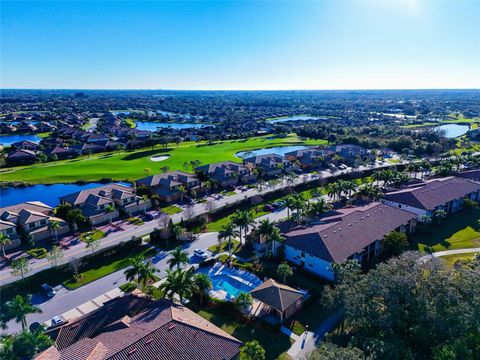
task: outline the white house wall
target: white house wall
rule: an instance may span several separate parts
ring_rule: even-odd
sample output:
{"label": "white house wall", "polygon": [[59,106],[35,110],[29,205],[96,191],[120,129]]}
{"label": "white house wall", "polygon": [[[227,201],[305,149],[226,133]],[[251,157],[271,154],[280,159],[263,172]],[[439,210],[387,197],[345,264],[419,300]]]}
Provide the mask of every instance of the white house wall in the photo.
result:
{"label": "white house wall", "polygon": [[331,263],[317,257],[311,255],[307,253],[304,253],[304,257],[302,257],[302,252],[290,246],[285,245],[285,250],[284,252],[286,260],[295,264],[302,267],[302,259],[304,262],[303,268],[307,271],[311,272],[323,278],[330,280],[334,280],[334,274],[332,268]]}

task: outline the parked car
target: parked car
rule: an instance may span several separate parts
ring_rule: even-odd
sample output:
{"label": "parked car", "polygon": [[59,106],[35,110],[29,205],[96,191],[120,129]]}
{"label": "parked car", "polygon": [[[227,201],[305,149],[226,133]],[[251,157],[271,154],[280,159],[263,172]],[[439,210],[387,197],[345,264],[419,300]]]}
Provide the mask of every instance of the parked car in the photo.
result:
{"label": "parked car", "polygon": [[146,213],[144,217],[146,221],[149,221],[154,220],[154,216],[150,213]]}
{"label": "parked car", "polygon": [[204,250],[200,249],[194,249],[194,255],[204,260],[208,258],[208,256]]}
{"label": "parked car", "polygon": [[47,297],[51,298],[56,295],[56,290],[55,292],[54,288],[47,284],[42,284],[41,287],[43,292]]}
{"label": "parked car", "polygon": [[276,210],[280,210],[284,208],[285,208],[285,204],[283,202],[279,201],[272,204],[272,205]]}
{"label": "parked car", "polygon": [[57,315],[58,316],[54,316],[51,321],[52,326],[57,326],[63,324],[65,321],[61,317]]}
{"label": "parked car", "polygon": [[265,204],[264,209],[265,211],[269,211],[272,212],[276,209],[275,208],[274,206],[269,204]]}

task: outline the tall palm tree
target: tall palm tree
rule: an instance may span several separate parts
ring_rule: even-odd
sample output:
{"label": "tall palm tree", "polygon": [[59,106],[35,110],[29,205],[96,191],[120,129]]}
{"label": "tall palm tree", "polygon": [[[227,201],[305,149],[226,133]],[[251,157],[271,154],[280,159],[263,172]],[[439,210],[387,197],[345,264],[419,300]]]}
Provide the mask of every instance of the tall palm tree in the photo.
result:
{"label": "tall palm tree", "polygon": [[242,229],[244,232],[245,237],[247,235],[249,226],[254,222],[253,215],[248,211],[242,211],[238,210],[233,214],[232,219],[233,223],[239,227],[240,242],[242,243]]}
{"label": "tall palm tree", "polygon": [[283,203],[287,210],[287,219],[288,217],[289,219],[291,210],[294,208],[296,201],[294,197],[290,195],[284,198]]}
{"label": "tall palm tree", "polygon": [[14,319],[17,323],[21,323],[23,331],[27,330],[28,328],[26,317],[29,314],[37,313],[41,313],[42,311],[40,308],[32,304],[32,295],[29,294],[24,297],[20,295],[16,295],[13,299],[9,301],[4,305],[2,310],[3,316],[3,320],[8,321]]}
{"label": "tall palm tree", "polygon": [[250,307],[251,307],[253,303],[253,299],[251,294],[246,292],[243,292],[239,293],[235,300],[235,305],[238,310],[245,311]]}
{"label": "tall palm tree", "polygon": [[143,256],[137,256],[132,258],[128,258],[131,265],[124,273],[128,281],[135,281],[140,288],[144,289],[149,282],[156,280],[155,274],[158,270],[151,261],[145,262]]}
{"label": "tall palm tree", "polygon": [[176,267],[178,271],[180,269],[182,265],[188,264],[189,260],[189,257],[187,252],[183,250],[181,246],[179,246],[170,252],[171,257],[168,261],[168,262],[170,269]]}
{"label": "tall palm tree", "polygon": [[368,184],[363,187],[360,190],[358,194],[359,195],[365,198],[375,201],[379,200],[383,195],[382,191],[377,187],[371,184]]}
{"label": "tall palm tree", "polygon": [[227,239],[228,241],[228,250],[229,258],[231,255],[231,244],[232,238],[233,238],[239,235],[239,232],[237,231],[234,223],[230,221],[222,227],[219,233],[219,239]]}
{"label": "tall palm tree", "polygon": [[279,228],[275,227],[274,226],[272,233],[269,238],[269,241],[271,241],[272,247],[272,254],[275,255],[276,253],[276,242],[283,242],[284,240],[284,238]]}
{"label": "tall palm tree", "polygon": [[171,270],[167,270],[167,276],[164,282],[160,286],[160,288],[164,293],[167,297],[172,298],[176,294],[179,298],[181,303],[186,298],[190,298],[197,290],[195,279],[194,268],[189,268],[191,269],[185,271],[181,269]]}
{"label": "tall palm tree", "polygon": [[200,274],[195,275],[195,291],[198,295],[199,297],[200,303],[203,303],[203,301],[206,295],[208,296],[208,291],[212,289],[212,283],[208,275],[203,273],[198,273]]}
{"label": "tall palm tree", "polygon": [[58,242],[58,230],[61,226],[60,222],[55,220],[53,220],[49,222],[48,227],[49,231],[54,233],[55,238],[55,242]]}
{"label": "tall palm tree", "polygon": [[309,208],[308,210],[310,214],[315,216],[319,216],[331,209],[331,205],[323,198],[320,198],[317,202],[313,202],[309,204]]}
{"label": "tall palm tree", "polygon": [[115,210],[115,207],[111,205],[107,205],[104,210],[105,210],[106,213],[109,214],[109,223],[111,226],[112,222],[112,215]]}
{"label": "tall palm tree", "polygon": [[274,225],[268,218],[261,221],[257,229],[257,232],[259,236],[266,240],[269,239],[273,232],[274,226]]}
{"label": "tall palm tree", "polygon": [[11,240],[6,234],[0,233],[0,246],[2,250],[2,253],[3,257],[6,257],[5,248],[7,245],[11,244],[12,241]]}

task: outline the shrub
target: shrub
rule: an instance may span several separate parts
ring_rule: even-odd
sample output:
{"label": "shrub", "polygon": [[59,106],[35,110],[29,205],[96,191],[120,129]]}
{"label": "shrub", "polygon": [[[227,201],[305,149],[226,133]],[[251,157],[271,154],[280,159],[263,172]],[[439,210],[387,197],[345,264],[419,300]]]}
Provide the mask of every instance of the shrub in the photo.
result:
{"label": "shrub", "polygon": [[127,293],[131,292],[137,288],[137,285],[133,282],[130,282],[123,284],[120,286],[119,287],[123,292]]}
{"label": "shrub", "polygon": [[42,259],[46,257],[47,253],[47,250],[44,248],[33,248],[26,251],[28,255],[38,259]]}

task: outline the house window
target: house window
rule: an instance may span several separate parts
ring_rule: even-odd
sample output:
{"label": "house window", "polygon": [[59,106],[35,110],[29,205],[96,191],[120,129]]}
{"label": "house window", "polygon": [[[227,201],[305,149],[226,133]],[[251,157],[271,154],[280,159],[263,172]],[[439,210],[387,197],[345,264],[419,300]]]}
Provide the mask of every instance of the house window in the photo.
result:
{"label": "house window", "polygon": [[47,222],[47,220],[41,220],[40,223],[41,225],[45,225]]}
{"label": "house window", "polygon": [[35,223],[32,223],[28,225],[29,226],[27,227],[31,229],[35,227]]}

